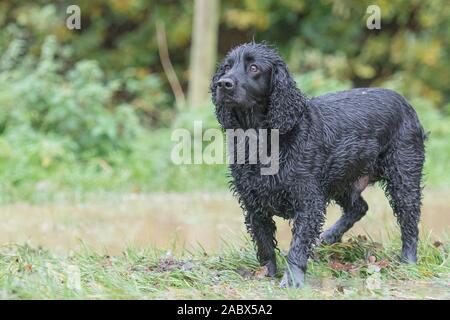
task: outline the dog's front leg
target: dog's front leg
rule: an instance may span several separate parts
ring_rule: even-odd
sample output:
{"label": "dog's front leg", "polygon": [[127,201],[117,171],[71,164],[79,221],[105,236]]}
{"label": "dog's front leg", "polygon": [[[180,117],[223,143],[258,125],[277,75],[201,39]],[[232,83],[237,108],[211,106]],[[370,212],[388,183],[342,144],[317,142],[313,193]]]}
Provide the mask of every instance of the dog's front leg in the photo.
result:
{"label": "dog's front leg", "polygon": [[320,234],[324,219],[325,203],[321,200],[311,200],[304,203],[301,210],[296,211],[293,221],[293,233],[290,247],[287,259],[288,267],[279,286],[286,287],[290,286],[295,287],[301,287],[304,285],[304,281],[308,258],[311,256],[313,246],[316,242]]}
{"label": "dog's front leg", "polygon": [[276,238],[275,240],[276,225],[272,218],[260,212],[247,212],[245,221],[247,228],[256,246],[257,253],[257,257],[261,265],[267,267],[267,276],[271,277],[275,276],[277,270],[275,250],[277,243]]}

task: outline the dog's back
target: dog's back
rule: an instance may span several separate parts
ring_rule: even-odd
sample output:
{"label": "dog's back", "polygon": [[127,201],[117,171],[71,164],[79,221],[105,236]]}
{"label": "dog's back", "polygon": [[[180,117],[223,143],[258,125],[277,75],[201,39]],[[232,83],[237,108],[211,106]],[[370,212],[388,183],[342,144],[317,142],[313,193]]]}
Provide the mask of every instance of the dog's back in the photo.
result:
{"label": "dog's back", "polygon": [[335,143],[334,139],[338,139],[344,133],[351,133],[351,131],[361,137],[366,135],[372,137],[377,137],[381,146],[387,146],[399,133],[405,138],[413,140],[412,142],[416,144],[422,144],[426,136],[415,111],[405,98],[399,94],[391,90],[379,88],[357,88],[323,95],[311,99],[311,112],[316,112],[323,121],[324,128],[328,133],[328,143]]}

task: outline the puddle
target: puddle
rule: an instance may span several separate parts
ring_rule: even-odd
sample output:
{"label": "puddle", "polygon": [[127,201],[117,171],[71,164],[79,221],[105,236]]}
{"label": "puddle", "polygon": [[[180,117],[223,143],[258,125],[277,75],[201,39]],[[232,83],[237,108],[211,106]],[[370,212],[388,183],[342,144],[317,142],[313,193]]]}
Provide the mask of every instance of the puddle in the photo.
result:
{"label": "puddle", "polygon": [[[208,250],[220,249],[223,240],[240,242],[245,231],[242,212],[234,198],[228,192],[218,193],[154,194],[148,195],[132,194],[93,200],[81,204],[67,203],[57,203],[44,205],[14,204],[0,207],[0,243],[21,243],[25,242],[64,252],[70,249],[78,249],[81,239],[95,248],[103,249],[111,254],[118,254],[126,245],[141,246],[152,245],[169,249],[185,247],[191,249],[201,246]],[[350,230],[354,234],[368,234],[376,241],[382,241],[394,232],[399,232],[391,210],[382,191],[376,188],[371,188],[363,193],[370,207],[368,214]],[[449,230],[450,218],[449,211],[448,190],[426,190],[423,202],[421,229],[429,231],[434,239],[439,240],[441,235]],[[278,227],[278,237],[281,248],[288,249],[291,233],[287,220],[276,219]],[[340,216],[340,209],[336,206],[331,206],[328,210],[326,227],[330,225]]]}

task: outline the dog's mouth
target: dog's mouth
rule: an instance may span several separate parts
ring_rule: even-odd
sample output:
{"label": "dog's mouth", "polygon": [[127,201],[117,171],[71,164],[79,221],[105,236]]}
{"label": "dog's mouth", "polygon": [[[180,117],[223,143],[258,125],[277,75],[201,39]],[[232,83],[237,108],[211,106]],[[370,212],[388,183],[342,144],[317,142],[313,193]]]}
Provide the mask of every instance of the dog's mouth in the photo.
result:
{"label": "dog's mouth", "polygon": [[238,101],[233,97],[226,95],[222,97],[221,96],[220,102],[221,102],[227,105],[232,106],[236,106],[238,103]]}
{"label": "dog's mouth", "polygon": [[238,104],[238,100],[236,98],[233,94],[223,92],[219,90],[218,89],[217,96],[218,102],[222,103],[223,104],[233,106]]}

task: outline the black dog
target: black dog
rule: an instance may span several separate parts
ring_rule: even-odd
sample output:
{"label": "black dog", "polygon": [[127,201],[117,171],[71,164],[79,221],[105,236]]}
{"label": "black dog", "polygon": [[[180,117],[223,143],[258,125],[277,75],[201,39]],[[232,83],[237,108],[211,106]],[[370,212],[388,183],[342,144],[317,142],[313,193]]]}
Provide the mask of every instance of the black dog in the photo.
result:
{"label": "black dog", "polygon": [[[274,215],[292,219],[293,235],[288,256],[288,268],[281,282],[282,286],[301,286],[304,282],[304,274],[313,245],[320,239],[328,243],[340,241],[344,233],[366,214],[368,206],[361,194],[367,185],[378,181],[382,183],[401,229],[402,247],[402,261],[415,263],[421,202],[421,181],[424,158],[424,141],[426,136],[413,109],[404,97],[390,90],[377,88],[364,88],[332,93],[310,99],[303,95],[290,75],[285,64],[276,51],[265,44],[248,43],[233,49],[220,65],[212,81],[211,90],[218,120],[224,129],[245,129],[254,128],[279,129],[279,172],[274,175],[260,175],[261,164],[230,164],[234,190],[245,213],[245,223],[256,245],[258,258],[261,264],[267,266],[269,277],[276,274],[275,251],[276,247]],[[329,201],[336,201],[343,209],[343,215],[332,227],[320,235],[326,209]]]}

